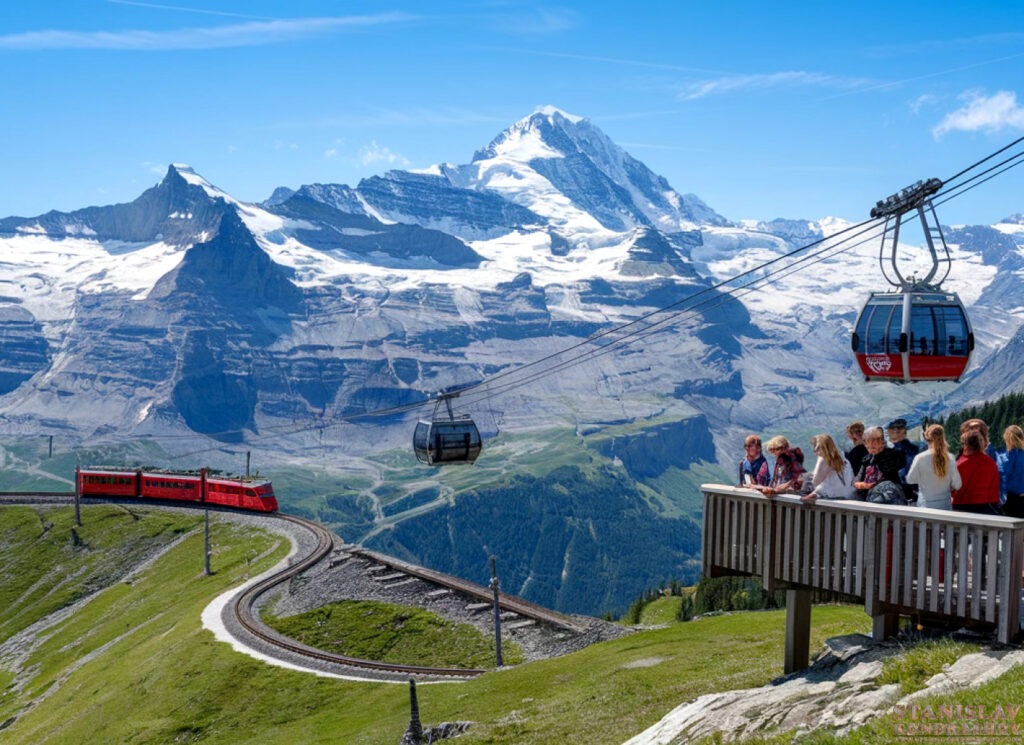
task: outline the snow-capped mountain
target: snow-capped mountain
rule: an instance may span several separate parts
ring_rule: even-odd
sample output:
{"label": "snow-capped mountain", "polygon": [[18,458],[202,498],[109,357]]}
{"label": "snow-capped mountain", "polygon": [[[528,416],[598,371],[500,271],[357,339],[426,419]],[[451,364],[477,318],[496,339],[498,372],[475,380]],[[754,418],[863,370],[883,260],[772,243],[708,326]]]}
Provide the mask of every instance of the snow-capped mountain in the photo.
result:
{"label": "snow-capped mountain", "polygon": [[[5,341],[0,408],[8,423],[38,421],[80,432],[179,427],[241,439],[277,422],[336,416],[420,399],[445,385],[475,381],[576,343],[579,339],[700,293],[700,307],[681,314],[676,328],[541,378],[530,387],[538,400],[523,408],[506,405],[494,428],[579,420],[607,421],[703,410],[715,427],[759,429],[816,412],[832,427],[843,416],[874,416],[873,405],[908,411],[930,396],[925,386],[864,393],[849,385],[852,364],[844,336],[875,276],[861,266],[875,246],[829,259],[820,270],[793,270],[735,301],[711,286],[844,227],[841,221],[782,220],[757,224],[729,222],[691,194],[683,196],[585,120],[546,106],[512,125],[462,166],[444,164],[420,173],[394,171],[356,185],[319,184],[280,190],[263,205],[239,203],[186,166],[173,164],[162,181],[132,203],[0,221],[6,255],[16,258],[0,267],[5,288],[0,309]],[[1015,334],[1019,309],[1011,303],[1021,263],[1019,230],[1011,220],[1001,227],[959,228],[948,232],[957,257],[952,277],[967,302],[997,309],[976,325],[990,352]]]}
{"label": "snow-capped mountain", "polygon": [[[450,386],[481,384],[459,402],[471,411],[487,435],[527,435],[533,453],[561,431],[594,443],[594,451],[655,491],[700,459],[730,470],[745,431],[788,435],[799,444],[818,431],[838,435],[854,417],[871,422],[991,396],[1015,384],[1023,350],[1020,337],[1024,223],[1018,215],[998,225],[946,229],[954,260],[947,284],[970,308],[980,349],[964,384],[864,385],[849,350],[849,333],[867,293],[879,287],[877,238],[844,245],[839,238],[851,224],[835,218],[755,222],[727,220],[694,195],[678,192],[586,120],[546,106],[512,125],[463,165],[442,164],[420,172],[393,171],[357,183],[281,187],[262,205],[239,202],[181,163],[171,165],[162,181],[130,203],[0,221],[0,435],[56,434],[78,443],[115,443],[140,436],[159,438],[168,452],[193,452],[197,438],[225,449],[255,447],[283,461],[303,463],[328,450],[337,467],[395,454],[411,459],[408,446],[415,404]],[[835,237],[835,249],[812,260],[782,259],[795,248]],[[377,507],[366,524],[387,523],[388,513]]]}

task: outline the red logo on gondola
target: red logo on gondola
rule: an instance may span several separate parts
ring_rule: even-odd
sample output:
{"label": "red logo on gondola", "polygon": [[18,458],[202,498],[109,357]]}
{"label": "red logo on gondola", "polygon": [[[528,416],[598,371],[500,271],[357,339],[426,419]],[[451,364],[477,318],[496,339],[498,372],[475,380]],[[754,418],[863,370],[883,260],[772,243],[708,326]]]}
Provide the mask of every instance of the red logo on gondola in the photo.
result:
{"label": "red logo on gondola", "polygon": [[891,369],[893,363],[889,355],[882,355],[878,356],[865,356],[865,362],[868,368],[873,372],[879,374],[887,372]]}

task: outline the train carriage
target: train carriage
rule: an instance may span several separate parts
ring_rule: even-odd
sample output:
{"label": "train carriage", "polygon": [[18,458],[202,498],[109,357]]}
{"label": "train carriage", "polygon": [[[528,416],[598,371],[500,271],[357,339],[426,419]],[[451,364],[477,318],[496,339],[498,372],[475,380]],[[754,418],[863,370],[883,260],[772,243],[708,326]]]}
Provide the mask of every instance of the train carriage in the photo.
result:
{"label": "train carriage", "polygon": [[81,496],[128,497],[143,499],[163,499],[177,501],[200,502],[262,512],[272,512],[278,510],[278,506],[271,482],[261,478],[209,476],[203,474],[162,471],[87,468],[78,470],[78,488]]}

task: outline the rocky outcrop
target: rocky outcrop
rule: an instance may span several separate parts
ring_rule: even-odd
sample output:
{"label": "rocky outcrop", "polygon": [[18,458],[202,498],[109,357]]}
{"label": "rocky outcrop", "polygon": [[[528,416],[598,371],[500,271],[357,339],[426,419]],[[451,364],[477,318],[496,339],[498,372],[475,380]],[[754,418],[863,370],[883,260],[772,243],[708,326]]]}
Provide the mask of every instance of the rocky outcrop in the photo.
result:
{"label": "rocky outcrop", "polygon": [[981,685],[1024,663],[1024,650],[991,650],[964,656],[947,669],[928,680],[924,689],[903,696],[900,684],[877,684],[884,660],[906,650],[895,642],[874,644],[868,636],[853,635],[829,640],[825,650],[807,671],[791,675],[759,688],[708,694],[676,708],[655,725],[627,741],[624,745],[666,745],[712,737],[718,742],[735,742],[747,737],[823,730],[839,738],[880,715],[895,714],[893,740],[907,734],[898,728],[919,721],[922,714],[930,725],[939,723],[970,727],[978,722],[961,718],[954,711],[946,718],[938,716],[939,706],[925,708],[928,697]]}

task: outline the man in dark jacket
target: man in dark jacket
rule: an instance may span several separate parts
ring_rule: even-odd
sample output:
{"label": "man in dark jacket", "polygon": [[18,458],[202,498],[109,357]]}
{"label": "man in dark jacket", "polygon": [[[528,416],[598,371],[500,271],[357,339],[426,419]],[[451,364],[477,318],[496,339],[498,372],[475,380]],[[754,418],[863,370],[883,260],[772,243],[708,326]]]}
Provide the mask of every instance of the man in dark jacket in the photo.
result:
{"label": "man in dark jacket", "polygon": [[915,457],[920,451],[917,445],[907,438],[907,423],[905,419],[899,418],[887,423],[887,433],[891,447],[899,452],[903,457],[903,464],[899,470],[900,482],[903,488],[907,501],[912,504],[917,500],[917,486],[908,484],[906,480],[907,473]]}

